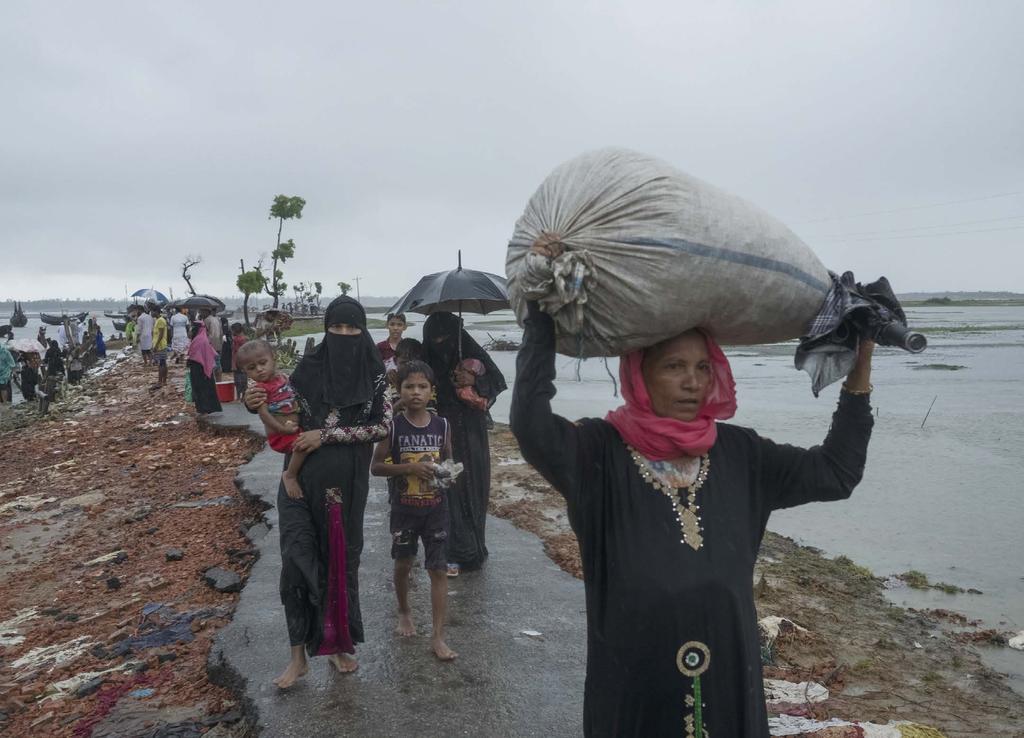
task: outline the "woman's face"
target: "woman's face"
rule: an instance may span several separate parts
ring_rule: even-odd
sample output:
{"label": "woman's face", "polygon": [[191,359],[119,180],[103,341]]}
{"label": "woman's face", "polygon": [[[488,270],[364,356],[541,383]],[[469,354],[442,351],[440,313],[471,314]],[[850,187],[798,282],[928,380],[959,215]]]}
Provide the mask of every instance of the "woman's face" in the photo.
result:
{"label": "woman's face", "polygon": [[328,327],[328,332],[335,335],[352,336],[357,336],[361,334],[362,330],[357,326],[344,323],[338,323]]}
{"label": "woman's face", "polygon": [[704,337],[696,331],[689,331],[647,351],[643,361],[642,372],[646,388],[650,397],[653,411],[656,415],[686,421],[695,419],[710,389],[712,380],[711,364]]}

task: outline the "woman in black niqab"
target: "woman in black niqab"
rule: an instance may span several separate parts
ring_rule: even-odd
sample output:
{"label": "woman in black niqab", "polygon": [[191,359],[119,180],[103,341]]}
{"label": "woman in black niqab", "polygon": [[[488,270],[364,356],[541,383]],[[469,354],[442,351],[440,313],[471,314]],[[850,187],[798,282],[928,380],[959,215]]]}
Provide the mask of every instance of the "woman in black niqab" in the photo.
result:
{"label": "woman in black niqab", "polygon": [[[295,447],[310,452],[299,473],[302,499],[290,498],[281,484],[277,500],[282,558],[280,594],[285,610],[291,648],[291,663],[274,682],[284,689],[307,671],[307,655],[326,655],[340,672],[355,671],[354,645],[365,640],[359,601],[358,572],[363,544],[363,521],[369,486],[369,465],[374,442],[386,438],[391,426],[391,406],[387,399],[384,366],[366,328],[366,313],[357,301],[341,296],[328,305],[324,321],[325,335],[315,352],[302,358],[291,376],[291,384],[300,398],[300,437]],[[246,405],[258,408],[261,399],[251,390],[246,393]]]}
{"label": "woman in black niqab", "polygon": [[[475,389],[480,396],[486,398],[490,407],[498,395],[507,388],[503,375],[486,351],[462,328],[460,319],[451,313],[433,313],[424,324],[423,339],[425,354],[436,378],[438,411],[451,424],[454,461],[463,463],[465,469],[449,492],[450,527],[448,542],[449,573],[480,568],[488,554],[485,539],[485,528],[490,486],[490,461],[486,413],[463,402],[458,398],[452,374],[461,359],[476,358],[484,364],[485,374],[476,378]],[[461,358],[458,350],[461,333]]]}

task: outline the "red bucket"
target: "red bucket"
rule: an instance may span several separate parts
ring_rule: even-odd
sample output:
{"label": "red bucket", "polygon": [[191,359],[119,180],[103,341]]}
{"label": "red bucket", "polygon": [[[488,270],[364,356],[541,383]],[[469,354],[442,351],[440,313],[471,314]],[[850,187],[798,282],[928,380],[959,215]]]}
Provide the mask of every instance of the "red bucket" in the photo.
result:
{"label": "red bucket", "polygon": [[219,401],[223,403],[231,402],[235,400],[235,386],[233,380],[217,381],[216,384],[216,391]]}

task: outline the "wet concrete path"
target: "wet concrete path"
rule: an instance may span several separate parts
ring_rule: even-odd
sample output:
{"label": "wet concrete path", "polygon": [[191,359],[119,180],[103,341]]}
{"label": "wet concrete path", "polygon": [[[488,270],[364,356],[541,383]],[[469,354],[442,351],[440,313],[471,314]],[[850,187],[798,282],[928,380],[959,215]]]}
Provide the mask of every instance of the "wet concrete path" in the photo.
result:
{"label": "wet concrete path", "polygon": [[[260,551],[231,624],[220,632],[210,658],[212,668],[240,677],[246,699],[255,709],[263,737],[378,736],[574,736],[582,733],[582,699],[585,662],[585,624],[583,584],[560,570],[546,557],[537,538],[500,519],[488,517],[487,539],[491,557],[484,569],[450,580],[448,643],[460,656],[454,663],[439,663],[429,648],[430,618],[428,573],[417,567],[411,595],[419,635],[405,640],[392,634],[396,623],[391,568],[388,508],[384,483],[372,477],[365,522],[365,545],[360,573],[361,602],[367,641],[356,649],[360,667],[354,675],[334,674],[324,658],[312,658],[309,674],[293,689],[281,693],[271,682],[288,660],[287,634],[278,593],[280,558],[275,502],[282,456],[265,447],[238,475],[244,491],[271,506],[265,513],[269,531],[258,527],[251,532]],[[234,402],[208,421],[220,426],[261,428],[257,420]]]}

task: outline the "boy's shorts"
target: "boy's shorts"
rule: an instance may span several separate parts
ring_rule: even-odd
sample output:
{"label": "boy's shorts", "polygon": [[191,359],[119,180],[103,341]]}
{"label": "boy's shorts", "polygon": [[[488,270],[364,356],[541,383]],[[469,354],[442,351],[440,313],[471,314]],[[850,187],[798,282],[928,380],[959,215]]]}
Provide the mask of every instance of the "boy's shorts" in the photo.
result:
{"label": "boy's shorts", "polygon": [[148,357],[152,356],[152,349],[141,349],[141,353],[143,357]]}
{"label": "boy's shorts", "polygon": [[424,546],[424,568],[428,570],[446,570],[447,566],[446,544],[449,530],[449,517],[447,499],[425,512],[421,509],[411,512],[399,505],[393,505],[390,514],[390,528],[392,536],[391,558],[395,559],[410,558],[417,556],[418,546],[417,539],[422,537]]}
{"label": "boy's shorts", "polygon": [[168,350],[166,349],[156,350],[153,353],[154,360],[160,365],[165,365],[167,360]]}
{"label": "boy's shorts", "polygon": [[301,434],[298,432],[288,434],[268,434],[267,439],[268,443],[273,450],[282,453],[289,453],[293,450],[294,444]]}

